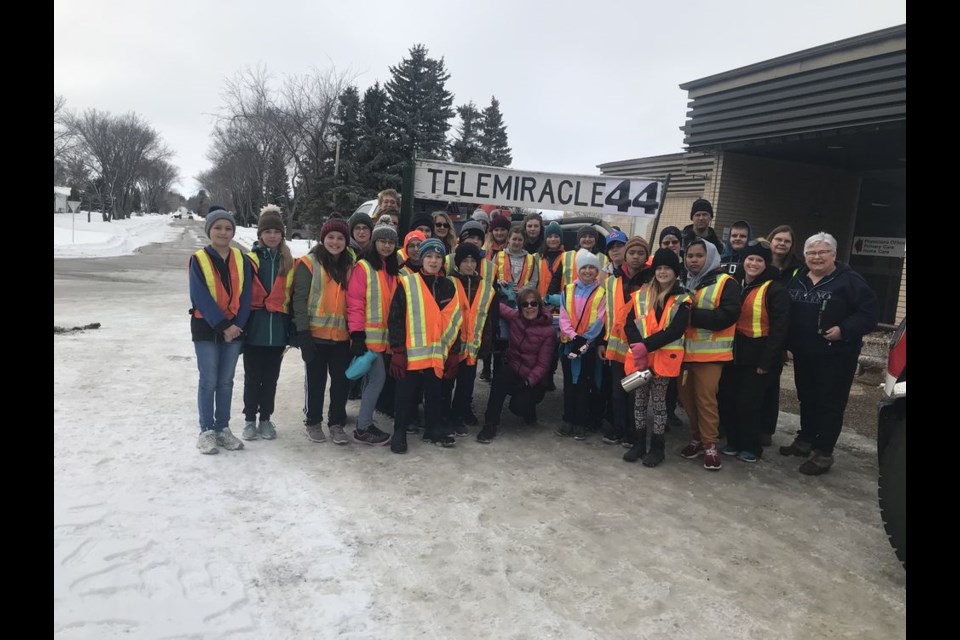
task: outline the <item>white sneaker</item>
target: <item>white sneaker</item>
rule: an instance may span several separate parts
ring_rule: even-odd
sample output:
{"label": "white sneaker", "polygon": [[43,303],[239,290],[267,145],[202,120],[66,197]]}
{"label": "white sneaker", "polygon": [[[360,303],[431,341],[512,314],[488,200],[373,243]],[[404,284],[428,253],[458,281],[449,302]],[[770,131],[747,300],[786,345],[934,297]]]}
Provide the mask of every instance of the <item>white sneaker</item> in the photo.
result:
{"label": "white sneaker", "polygon": [[216,438],[216,433],[212,430],[201,431],[198,439],[197,446],[198,450],[203,454],[214,454],[218,453]]}
{"label": "white sneaker", "polygon": [[229,451],[238,450],[245,448],[243,442],[236,438],[232,433],[229,428],[225,428],[221,431],[216,432],[216,444],[221,447]]}

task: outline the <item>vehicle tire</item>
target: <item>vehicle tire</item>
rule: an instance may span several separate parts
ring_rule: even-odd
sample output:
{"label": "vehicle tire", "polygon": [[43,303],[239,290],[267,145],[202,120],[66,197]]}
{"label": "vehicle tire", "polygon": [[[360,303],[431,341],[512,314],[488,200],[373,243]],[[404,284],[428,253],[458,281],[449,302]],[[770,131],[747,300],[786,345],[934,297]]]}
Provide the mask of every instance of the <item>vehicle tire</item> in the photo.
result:
{"label": "vehicle tire", "polygon": [[879,485],[878,490],[880,509],[884,527],[897,556],[905,570],[906,564],[906,447],[905,416],[895,424],[895,430],[881,455]]}

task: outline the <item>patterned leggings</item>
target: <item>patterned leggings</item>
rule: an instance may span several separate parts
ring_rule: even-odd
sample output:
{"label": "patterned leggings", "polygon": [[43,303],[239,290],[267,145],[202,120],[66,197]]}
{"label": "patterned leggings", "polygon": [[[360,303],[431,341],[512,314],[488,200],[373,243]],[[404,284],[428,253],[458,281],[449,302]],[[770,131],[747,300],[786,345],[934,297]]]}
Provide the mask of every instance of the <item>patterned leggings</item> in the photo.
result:
{"label": "patterned leggings", "polygon": [[649,383],[636,389],[635,393],[634,412],[635,428],[642,431],[646,429],[648,402],[652,394],[654,421],[653,434],[658,435],[664,435],[667,416],[666,397],[669,384],[672,378],[658,377],[653,378]]}

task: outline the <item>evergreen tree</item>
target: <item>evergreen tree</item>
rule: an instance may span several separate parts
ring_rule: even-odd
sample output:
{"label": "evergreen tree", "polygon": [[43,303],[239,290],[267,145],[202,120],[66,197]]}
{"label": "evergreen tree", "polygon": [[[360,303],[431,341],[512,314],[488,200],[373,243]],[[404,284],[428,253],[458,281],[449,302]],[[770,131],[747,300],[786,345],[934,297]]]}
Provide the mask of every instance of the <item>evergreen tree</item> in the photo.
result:
{"label": "evergreen tree", "polygon": [[387,123],[387,111],[388,95],[378,82],[365,91],[361,105],[360,124],[360,142],[357,158],[359,181],[366,199],[372,198],[381,190],[387,188],[400,188],[401,178],[398,168],[404,161],[398,150],[398,146],[391,136],[390,128]]}
{"label": "evergreen tree", "polygon": [[486,165],[507,167],[512,163],[511,149],[508,145],[508,139],[506,129],[500,109],[499,102],[496,98],[492,96],[490,105],[483,112],[482,130],[480,134],[480,144]]}
{"label": "evergreen tree", "polygon": [[359,94],[357,88],[349,85],[340,95],[335,121],[333,125],[333,130],[340,143],[339,168],[339,183],[344,184],[354,184],[357,180],[356,164],[361,132],[360,111],[361,107]]}
{"label": "evergreen tree", "polygon": [[455,108],[460,119],[460,124],[457,129],[458,136],[451,146],[451,157],[454,162],[473,163],[483,163],[484,155],[480,145],[480,137],[482,122],[482,116],[473,101]]}
{"label": "evergreen tree", "polygon": [[452,93],[446,90],[445,85],[450,76],[446,71],[443,59],[437,60],[429,58],[426,47],[419,44],[409,49],[409,58],[404,58],[398,66],[390,68],[392,76],[385,86],[389,99],[387,105],[387,121],[393,136],[398,144],[400,153],[406,160],[415,150],[418,158],[445,158],[447,154],[447,134],[450,119],[454,116]]}
{"label": "evergreen tree", "polygon": [[267,204],[274,204],[278,206],[286,213],[290,202],[289,186],[289,179],[282,149],[278,144],[272,150],[269,157],[264,196]]}

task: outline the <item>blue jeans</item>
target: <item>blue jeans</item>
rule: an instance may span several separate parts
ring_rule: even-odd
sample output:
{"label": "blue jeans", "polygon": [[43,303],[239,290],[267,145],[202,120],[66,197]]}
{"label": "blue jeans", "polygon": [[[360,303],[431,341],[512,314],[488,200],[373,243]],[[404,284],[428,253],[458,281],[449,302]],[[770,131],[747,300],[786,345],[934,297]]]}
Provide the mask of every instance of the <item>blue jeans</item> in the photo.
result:
{"label": "blue jeans", "polygon": [[236,340],[232,342],[194,341],[199,373],[198,398],[199,422],[201,432],[212,429],[220,432],[229,426],[234,377],[236,366],[242,351],[243,340]]}
{"label": "blue jeans", "polygon": [[357,426],[358,430],[365,430],[374,423],[373,417],[376,406],[386,380],[386,372],[383,354],[379,354],[373,362],[370,369],[364,378]]}

